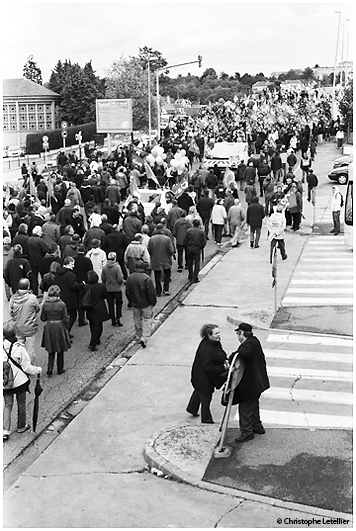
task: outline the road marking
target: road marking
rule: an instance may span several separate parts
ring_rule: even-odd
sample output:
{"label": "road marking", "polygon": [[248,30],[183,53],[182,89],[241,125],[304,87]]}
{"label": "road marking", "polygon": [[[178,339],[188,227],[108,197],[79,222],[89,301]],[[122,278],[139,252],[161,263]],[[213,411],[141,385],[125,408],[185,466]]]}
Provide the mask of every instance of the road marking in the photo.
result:
{"label": "road marking", "polygon": [[353,341],[354,340],[340,337],[336,337],[313,335],[299,335],[291,333],[292,334],[280,334],[270,333],[267,339],[267,342],[284,343],[300,344],[313,345],[326,345],[352,348],[353,346]]}
{"label": "road marking", "polygon": [[298,305],[319,306],[353,306],[353,298],[320,298],[315,297],[315,298],[308,297],[302,298],[294,297],[290,297],[286,296],[283,300],[282,306]]}
{"label": "road marking", "polygon": [[326,352],[309,351],[305,352],[300,351],[264,349],[265,357],[268,359],[302,360],[309,361],[330,362],[352,364],[353,362],[353,354],[345,354]]}
{"label": "road marking", "polygon": [[309,413],[304,413],[285,411],[280,411],[265,409],[261,409],[260,412],[262,423],[265,424],[291,426],[297,426],[309,428],[311,427],[318,428],[342,428],[347,429],[353,427],[353,419],[351,416],[331,415],[324,415]]}
{"label": "road marking", "polygon": [[305,368],[283,367],[272,367],[268,366],[268,376],[282,377],[291,376],[295,378],[302,377],[308,379],[312,379],[326,381],[336,381],[353,382],[353,376],[352,372],[348,371],[342,371],[322,370]]}
{"label": "road marking", "polygon": [[[299,279],[292,279],[290,284],[301,284],[306,285],[304,284],[326,285],[330,285],[330,280],[319,280]],[[344,285],[350,284],[349,285],[353,286],[353,281],[351,280],[346,279],[344,280],[331,280],[333,285],[337,284]]]}
{"label": "road marking", "polygon": [[[304,258],[302,255],[301,260],[301,261],[308,262],[316,262],[320,263],[320,258],[316,257],[317,258]],[[327,263],[331,265],[334,261],[335,262],[340,264],[340,257],[336,258],[337,257],[333,258],[328,258]],[[353,264],[353,259],[348,258],[346,259],[344,258],[342,259],[343,263],[342,265],[346,265]],[[327,264],[323,264],[321,265],[325,265]]]}
{"label": "road marking", "polygon": [[336,271],[338,272],[332,271],[321,271],[317,270],[313,271],[299,271],[298,274],[304,276],[311,276],[315,277],[316,273],[321,276],[323,276],[327,275],[327,276],[332,278],[333,273],[336,277],[337,277],[343,276],[352,277],[352,268],[350,268],[350,271]]}
{"label": "road marking", "polygon": [[272,387],[264,392],[264,397],[271,399],[278,399],[288,400],[292,399],[294,401],[305,401],[309,402],[348,405],[353,405],[353,393],[332,392],[298,389],[292,389],[281,387]]}
{"label": "road marking", "polygon": [[309,288],[295,288],[291,287],[293,288],[288,288],[287,293],[313,293],[324,294],[322,293],[329,294],[336,293],[340,294],[343,293],[352,294],[353,290],[352,288],[317,288],[313,287]]}

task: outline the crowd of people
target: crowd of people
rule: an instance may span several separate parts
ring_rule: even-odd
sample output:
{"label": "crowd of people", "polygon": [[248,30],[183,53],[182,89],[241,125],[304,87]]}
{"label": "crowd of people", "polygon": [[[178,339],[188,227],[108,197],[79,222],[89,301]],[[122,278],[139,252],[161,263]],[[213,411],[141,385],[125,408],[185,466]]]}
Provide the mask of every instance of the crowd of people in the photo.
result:
{"label": "crowd of people", "polygon": [[[30,168],[22,167],[23,186],[18,189],[7,185],[4,191],[3,229],[4,259],[4,278],[12,325],[11,333],[28,353],[27,364],[35,368],[35,346],[39,318],[45,323],[41,345],[48,353],[47,375],[52,377],[56,355],[58,375],[65,372],[64,354],[75,341],[72,331],[75,321],[81,327],[90,324],[89,350],[96,351],[101,342],[104,322],[110,320],[113,327],[121,327],[122,307],[125,301],[132,310],[136,339],[144,349],[151,334],[153,310],[159,296],[170,296],[170,283],[175,260],[177,273],[187,272],[187,280],[199,283],[200,262],[208,239],[213,238],[217,246],[221,246],[223,237],[230,238],[232,246],[237,247],[247,236],[248,225],[251,248],[258,249],[263,219],[268,218],[271,260],[274,247],[278,246],[283,260],[287,258],[284,233],[288,225],[294,232],[299,230],[303,213],[303,183],[307,184],[307,200],[312,202],[318,180],[312,168],[319,142],[329,139],[322,119],[315,123],[306,115],[289,123],[291,115],[287,113],[284,123],[277,116],[280,107],[291,113],[296,99],[266,95],[239,102],[219,102],[206,109],[194,120],[179,120],[167,127],[155,148],[137,141],[129,145],[120,145],[106,156],[86,143],[82,159],[75,151],[59,151],[56,170],[41,173],[34,162]],[[215,140],[235,140],[249,142],[249,157],[225,168],[205,161],[213,135]],[[140,188],[156,189],[162,186],[171,187],[171,203],[157,202],[149,213],[141,202]],[[258,131],[253,128],[254,115],[265,128]],[[269,107],[267,123],[257,118]],[[4,437],[8,437],[10,428],[7,421]],[[295,177],[298,167],[302,173],[302,179]],[[18,430],[24,429],[22,418]]]}

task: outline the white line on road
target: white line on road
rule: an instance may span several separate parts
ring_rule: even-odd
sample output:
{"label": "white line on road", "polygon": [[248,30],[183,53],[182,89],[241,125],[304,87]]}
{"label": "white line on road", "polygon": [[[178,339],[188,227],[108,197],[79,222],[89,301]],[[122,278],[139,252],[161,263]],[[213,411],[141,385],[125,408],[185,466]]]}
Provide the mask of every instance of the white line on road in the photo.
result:
{"label": "white line on road", "polygon": [[282,377],[291,376],[295,378],[301,377],[309,379],[313,379],[325,381],[334,381],[353,382],[353,373],[348,371],[334,371],[303,368],[285,367],[268,367],[268,376]]}
{"label": "white line on road", "polygon": [[300,344],[317,345],[326,345],[353,348],[353,340],[339,337],[333,337],[314,335],[299,335],[291,333],[292,334],[280,334],[270,333],[267,339],[267,342],[284,343]]}
{"label": "white line on road", "polygon": [[353,288],[338,288],[340,287],[334,288],[318,288],[312,287],[310,288],[289,288],[287,292],[288,293],[304,293],[333,294],[333,293],[337,294],[346,293],[352,295],[353,290],[351,289]]}
{"label": "white line on road", "polygon": [[308,413],[302,413],[296,412],[261,409],[260,412],[263,424],[267,424],[289,426],[296,426],[310,428],[310,427],[321,428],[353,428],[353,421],[352,417],[337,415],[323,415]]}
{"label": "white line on road", "polygon": [[317,270],[311,271],[311,268],[307,271],[298,271],[298,275],[307,276],[311,276],[315,277],[316,273],[320,276],[326,276],[330,277],[330,283],[332,280],[334,274],[336,278],[341,276],[345,276],[349,278],[352,278],[352,268],[350,268],[350,271],[321,271]]}
{"label": "white line on road", "polygon": [[[292,279],[290,284],[303,284],[303,285],[307,284],[324,285],[329,285],[331,284],[330,280],[319,280],[299,279]],[[353,281],[351,280],[346,279],[344,280],[333,280],[332,283],[334,286],[335,284],[342,285],[353,285]]]}
{"label": "white line on road", "polygon": [[264,392],[264,397],[271,399],[277,399],[301,401],[324,403],[332,404],[353,405],[353,393],[330,392],[299,389],[292,389],[281,387],[272,387]]}
{"label": "white line on road", "polygon": [[289,350],[280,350],[264,349],[265,357],[268,359],[282,359],[314,361],[325,362],[330,362],[352,364],[353,362],[353,354],[345,354],[326,352],[309,351],[305,352]]}
{"label": "white line on road", "polygon": [[303,298],[293,297],[284,297],[282,304],[283,306],[292,305],[296,305],[319,306],[353,306],[353,298],[330,298],[332,297],[327,298],[315,297],[316,298],[308,297]]}

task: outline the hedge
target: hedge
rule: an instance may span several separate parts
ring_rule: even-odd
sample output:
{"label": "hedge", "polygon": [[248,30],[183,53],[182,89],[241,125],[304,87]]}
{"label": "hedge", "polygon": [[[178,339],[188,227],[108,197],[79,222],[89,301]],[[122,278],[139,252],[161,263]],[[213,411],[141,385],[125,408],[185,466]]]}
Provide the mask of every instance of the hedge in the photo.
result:
{"label": "hedge", "polygon": [[[48,138],[49,150],[60,149],[63,145],[63,140],[61,134],[61,129],[50,130],[27,134],[26,141],[26,154],[39,154],[44,151],[42,138],[45,134]],[[102,140],[104,143],[105,134],[98,134],[96,130],[96,122],[92,122],[90,123],[84,124],[67,128],[66,146],[76,145],[79,142],[75,139],[75,135],[80,131],[82,132],[82,143],[94,140],[98,144],[102,135]]]}

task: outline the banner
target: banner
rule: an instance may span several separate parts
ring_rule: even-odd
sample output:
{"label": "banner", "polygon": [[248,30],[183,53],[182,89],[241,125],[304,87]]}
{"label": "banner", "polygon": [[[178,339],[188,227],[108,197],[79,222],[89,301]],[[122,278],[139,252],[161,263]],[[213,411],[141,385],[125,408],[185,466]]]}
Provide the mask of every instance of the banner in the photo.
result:
{"label": "banner", "polygon": [[144,165],[146,173],[147,179],[149,179],[156,183],[159,187],[160,187],[159,183],[152,169],[147,162],[148,161],[144,161]]}
{"label": "banner", "polygon": [[173,185],[171,189],[173,193],[174,193],[176,197],[179,197],[184,191],[188,186],[188,181],[185,177],[179,184]]}
{"label": "banner", "polygon": [[234,172],[227,167],[225,170],[223,180],[224,185],[227,189],[229,186],[230,182],[235,182],[235,176]]}
{"label": "banner", "polygon": [[198,155],[200,155],[200,150],[198,145],[195,139],[193,138],[191,142],[189,147],[189,151]]}

